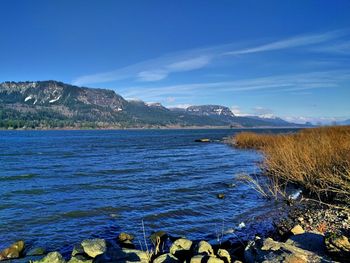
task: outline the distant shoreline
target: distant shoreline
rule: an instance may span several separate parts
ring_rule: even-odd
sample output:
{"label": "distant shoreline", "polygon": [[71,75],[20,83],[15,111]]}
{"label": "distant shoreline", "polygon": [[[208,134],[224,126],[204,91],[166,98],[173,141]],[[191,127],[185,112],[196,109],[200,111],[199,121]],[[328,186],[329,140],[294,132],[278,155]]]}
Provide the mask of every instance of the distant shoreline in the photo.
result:
{"label": "distant shoreline", "polygon": [[206,129],[215,130],[223,129],[238,130],[252,130],[275,129],[296,129],[313,128],[312,126],[308,127],[292,126],[284,126],[278,127],[274,126],[252,127],[238,127],[218,126],[190,126],[186,127],[161,127],[139,128],[119,128],[115,127],[105,128],[78,128],[74,127],[56,128],[26,128],[8,129],[0,128],[0,131],[77,131],[81,130],[85,131],[92,130],[145,130],[202,130]]}

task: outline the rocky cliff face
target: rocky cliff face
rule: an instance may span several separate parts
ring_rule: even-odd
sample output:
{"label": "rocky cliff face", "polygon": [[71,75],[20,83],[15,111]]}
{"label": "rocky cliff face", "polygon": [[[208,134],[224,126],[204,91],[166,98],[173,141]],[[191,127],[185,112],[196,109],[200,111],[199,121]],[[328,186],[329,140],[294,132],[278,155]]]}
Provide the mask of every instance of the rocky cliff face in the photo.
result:
{"label": "rocky cliff face", "polygon": [[191,106],[186,109],[187,112],[195,115],[204,116],[225,116],[234,117],[234,115],[228,107],[217,105],[202,105],[200,106]]}
{"label": "rocky cliff face", "polygon": [[158,103],[146,103],[142,101],[128,101],[111,90],[87,88],[75,86],[56,81],[39,81],[35,82],[8,82],[0,83],[0,127],[11,127],[15,120],[17,128],[30,125],[30,127],[59,125],[61,127],[70,126],[87,122],[106,127],[143,127],[166,126],[230,126],[241,127],[264,126],[278,126],[279,124],[257,119],[236,117],[226,106],[215,105],[191,106],[184,110],[170,110]]}
{"label": "rocky cliff face", "polygon": [[116,111],[121,111],[127,102],[113,91],[109,90],[85,88],[74,86],[55,81],[44,81],[40,82],[5,82],[0,84],[0,102],[5,103],[16,103],[34,106],[45,106],[60,105],[74,108],[74,103],[79,104],[92,105],[109,108]]}

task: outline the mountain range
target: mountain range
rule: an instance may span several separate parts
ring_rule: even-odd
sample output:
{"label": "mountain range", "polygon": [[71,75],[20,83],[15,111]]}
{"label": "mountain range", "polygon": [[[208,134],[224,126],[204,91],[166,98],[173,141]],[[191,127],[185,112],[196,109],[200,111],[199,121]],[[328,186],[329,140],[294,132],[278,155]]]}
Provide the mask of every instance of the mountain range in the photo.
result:
{"label": "mountain range", "polygon": [[112,90],[80,87],[56,81],[40,81],[28,82],[6,82],[0,83],[0,128],[65,128],[69,127],[78,128],[144,128],[167,127],[190,127],[194,126],[205,127],[213,126],[228,127],[284,127],[301,126],[283,120],[279,118],[263,118],[255,116],[235,116],[228,107],[217,105],[209,105],[191,106],[185,109],[173,108],[167,108],[158,103],[147,103],[137,100],[126,100]]}

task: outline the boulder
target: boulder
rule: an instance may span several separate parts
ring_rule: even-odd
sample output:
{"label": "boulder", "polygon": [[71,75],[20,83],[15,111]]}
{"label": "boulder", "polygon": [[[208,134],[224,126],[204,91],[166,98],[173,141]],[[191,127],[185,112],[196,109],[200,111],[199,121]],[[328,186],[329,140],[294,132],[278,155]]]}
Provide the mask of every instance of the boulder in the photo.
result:
{"label": "boulder", "polygon": [[124,256],[128,262],[133,262],[148,263],[150,260],[150,255],[146,252],[140,250],[132,249],[122,249],[122,251],[124,254]]}
{"label": "boulder", "polygon": [[42,259],[38,261],[34,261],[33,263],[66,263],[66,262],[63,258],[61,254],[57,252],[51,252],[48,254]]}
{"label": "boulder", "polygon": [[160,239],[161,244],[163,242],[168,238],[168,234],[166,232],[162,231],[158,231],[153,233],[152,233],[150,237],[151,240],[153,244],[156,244],[158,239],[159,241]]}
{"label": "boulder", "polygon": [[36,247],[38,248],[34,248],[30,250],[26,253],[26,256],[34,256],[41,255],[45,254],[45,249],[40,247]]}
{"label": "boulder", "polygon": [[193,242],[192,241],[185,238],[181,238],[176,240],[175,241],[171,246],[170,249],[170,253],[180,260],[181,261],[187,260],[190,259],[191,255],[191,250]]}
{"label": "boulder", "polygon": [[71,256],[72,254],[72,258],[73,257],[77,255],[84,255],[85,253],[84,249],[81,244],[78,244],[74,245],[72,252]]}
{"label": "boulder", "polygon": [[218,258],[212,256],[204,255],[196,255],[191,258],[190,263],[200,263],[204,262],[209,263],[224,263],[224,261]]}
{"label": "boulder", "polygon": [[342,262],[348,262],[350,258],[350,243],[347,237],[343,235],[332,234],[328,234],[325,239],[326,252],[333,258]]}
{"label": "boulder", "polygon": [[176,257],[169,253],[165,254],[164,254],[158,257],[153,260],[153,263],[176,263],[180,262]]}
{"label": "boulder", "polygon": [[290,236],[290,237],[285,243],[302,249],[310,251],[320,256],[324,256],[325,255],[325,251],[324,236],[318,233],[314,232],[305,232],[304,234],[294,235]]}
{"label": "boulder", "polygon": [[110,263],[121,262],[125,262],[127,257],[127,254],[123,252],[121,248],[113,241],[106,241],[107,245],[107,249],[106,252],[95,257],[93,261],[95,263]]}
{"label": "boulder", "polygon": [[124,232],[123,232],[119,234],[118,239],[119,242],[132,241],[134,238],[134,236],[126,233]]}
{"label": "boulder", "polygon": [[131,242],[133,241],[127,240],[123,242],[119,242],[119,245],[123,248],[135,249],[136,248],[134,244]]}
{"label": "boulder", "polygon": [[190,240],[183,238],[179,238],[181,239],[177,239],[171,246],[170,249],[170,253],[176,257],[180,259],[181,259],[188,256],[190,252],[192,245],[193,242]]}
{"label": "boulder", "polygon": [[224,263],[224,261],[218,258],[214,257],[210,257],[207,259],[207,263]]}
{"label": "boulder", "polygon": [[93,261],[94,260],[90,258],[90,259],[82,255],[75,255],[77,256],[73,256],[68,262],[69,263],[92,263]]}
{"label": "boulder", "polygon": [[292,245],[281,242],[274,241],[272,238],[268,238],[263,241],[261,239],[257,239],[254,241],[249,242],[244,254],[245,262],[274,262],[312,262],[316,263],[318,262],[322,262],[323,258],[314,253],[297,247]]}
{"label": "boulder", "polygon": [[9,247],[0,252],[0,260],[10,259],[19,258],[22,253],[24,249],[25,245],[24,241],[21,240],[16,242]]}
{"label": "boulder", "polygon": [[196,247],[196,251],[195,249],[196,254],[200,255],[204,255],[213,256],[215,255],[212,247],[208,242],[204,241],[200,241]]}
{"label": "boulder", "polygon": [[217,256],[221,259],[226,263],[231,263],[231,257],[228,251],[224,249],[219,249],[217,253]]}
{"label": "boulder", "polygon": [[204,257],[206,256],[202,255],[196,255],[192,257],[190,261],[190,263],[202,263],[202,260],[204,263]]}
{"label": "boulder", "polygon": [[103,239],[88,239],[83,241],[82,240],[81,246],[82,246],[85,253],[89,256],[93,258],[94,258],[98,255],[103,254],[106,250],[106,241]]}
{"label": "boulder", "polygon": [[303,228],[299,225],[294,226],[291,230],[291,233],[294,235],[304,234],[305,232]]}

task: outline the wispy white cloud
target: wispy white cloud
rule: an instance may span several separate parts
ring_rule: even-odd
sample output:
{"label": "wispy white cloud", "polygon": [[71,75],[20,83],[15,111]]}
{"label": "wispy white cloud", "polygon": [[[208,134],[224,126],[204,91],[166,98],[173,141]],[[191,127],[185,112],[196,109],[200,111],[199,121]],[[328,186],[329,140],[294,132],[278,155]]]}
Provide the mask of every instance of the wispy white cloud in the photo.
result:
{"label": "wispy white cloud", "polygon": [[191,104],[174,104],[176,105],[172,104],[174,105],[169,105],[168,108],[175,108],[186,109],[191,106],[193,105]]}
{"label": "wispy white cloud", "polygon": [[336,88],[340,86],[343,81],[350,81],[350,71],[341,70],[335,71],[312,72],[296,74],[279,75],[255,78],[230,81],[218,82],[188,83],[175,85],[161,86],[156,87],[152,86],[140,86],[128,87],[122,90],[120,90],[123,95],[130,97],[141,97],[146,99],[155,98],[185,96],[191,96],[194,94],[199,94],[202,96],[212,96],[220,92],[244,92],[251,91],[278,92],[289,93],[324,88]]}
{"label": "wispy white cloud", "polygon": [[344,41],[338,41],[335,43],[330,44],[326,45],[318,46],[319,47],[315,47],[310,51],[316,52],[329,53],[341,55],[350,55],[350,41],[348,40]]}
{"label": "wispy white cloud", "polygon": [[165,65],[159,69],[142,71],[143,72],[138,73],[138,80],[143,81],[156,81],[164,79],[170,74],[175,72],[179,72],[190,71],[202,68],[209,64],[210,62],[210,57],[208,56],[198,56],[200,57],[196,57],[175,62],[168,65]]}
{"label": "wispy white cloud", "polygon": [[296,123],[303,124],[307,122],[314,124],[326,125],[335,124],[336,124],[343,121],[347,119],[346,117],[322,117],[302,116],[284,116],[286,117],[282,117],[285,121]]}
{"label": "wispy white cloud", "polygon": [[171,64],[166,67],[169,71],[174,72],[186,71],[198,69],[203,67],[209,64],[211,59],[210,56],[206,55],[205,55],[185,60],[177,62]]}
{"label": "wispy white cloud", "polygon": [[341,30],[336,31],[332,31],[320,34],[316,34],[301,36],[294,37],[286,39],[273,42],[255,47],[238,50],[230,51],[223,54],[227,55],[239,55],[253,53],[262,52],[292,48],[304,46],[317,44],[329,41],[337,38],[344,35],[345,31]]}
{"label": "wispy white cloud", "polygon": [[231,112],[235,115],[238,116],[248,116],[249,114],[242,112],[242,111],[241,107],[237,105],[234,105],[230,107]]}
{"label": "wispy white cloud", "polygon": [[261,117],[270,118],[274,117],[273,110],[271,110],[271,109],[259,106],[257,106],[253,108],[253,115],[259,116]]}
{"label": "wispy white cloud", "polygon": [[[299,47],[316,45],[328,42],[339,38],[348,33],[345,29],[317,34],[312,34],[288,38],[246,48],[238,48],[236,43],[215,46],[207,48],[201,48],[174,53],[137,63],[114,70],[100,73],[81,76],[73,80],[73,84],[78,85],[83,85],[116,81],[120,80],[129,79],[133,81],[150,82],[158,81],[166,79],[171,74],[196,70],[204,68],[218,60],[228,59],[234,55],[242,55],[254,53],[294,48]],[[340,48],[344,52],[348,52],[348,47],[346,43]],[[331,45],[327,48],[334,50],[340,47]]]}
{"label": "wispy white cloud", "polygon": [[143,71],[139,73],[138,74],[138,79],[142,81],[156,81],[161,80],[167,77],[169,73],[168,71],[162,70],[155,70],[151,71]]}

